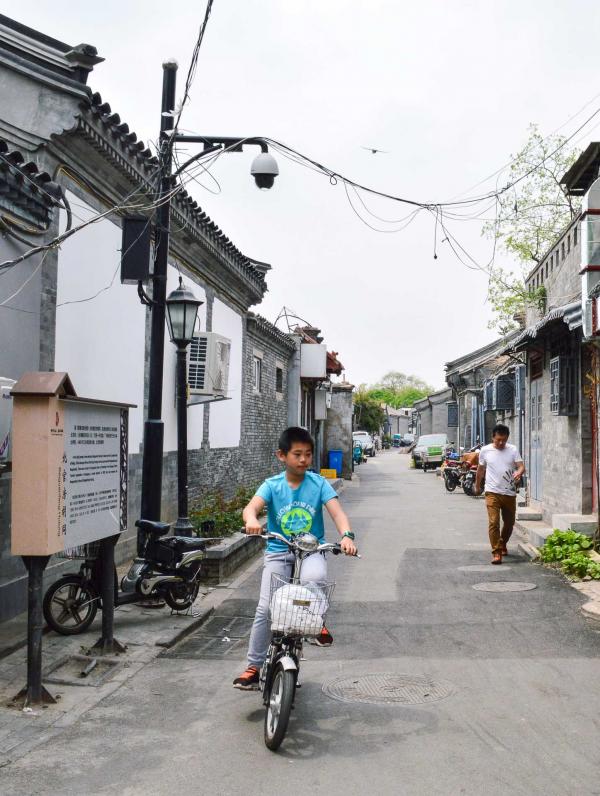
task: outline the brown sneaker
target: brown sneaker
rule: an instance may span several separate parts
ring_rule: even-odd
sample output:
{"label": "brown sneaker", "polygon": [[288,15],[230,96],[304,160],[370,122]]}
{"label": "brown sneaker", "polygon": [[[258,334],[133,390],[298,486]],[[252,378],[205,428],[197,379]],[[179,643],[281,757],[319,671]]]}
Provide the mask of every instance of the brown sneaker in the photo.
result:
{"label": "brown sneaker", "polygon": [[259,669],[255,666],[249,666],[244,672],[233,681],[233,687],[242,690],[257,690],[259,683]]}
{"label": "brown sneaker", "polygon": [[493,554],[491,563],[495,565],[502,564],[502,556],[501,552],[494,552]]}
{"label": "brown sneaker", "polygon": [[508,555],[508,552],[507,545],[503,543],[501,551],[503,557],[504,556]]}

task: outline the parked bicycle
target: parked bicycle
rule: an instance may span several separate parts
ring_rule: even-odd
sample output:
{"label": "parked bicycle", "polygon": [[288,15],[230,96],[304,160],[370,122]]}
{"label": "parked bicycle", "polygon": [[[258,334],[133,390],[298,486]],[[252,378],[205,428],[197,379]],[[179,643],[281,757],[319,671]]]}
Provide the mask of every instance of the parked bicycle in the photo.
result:
{"label": "parked bicycle", "polygon": [[270,602],[271,639],[265,662],[260,673],[260,686],[266,711],[264,721],[264,742],[271,751],[277,750],[285,737],[299,682],[300,664],[304,640],[318,637],[324,625],[335,583],[301,583],[302,564],[310,555],[328,552],[338,555],[342,552],[339,543],[320,543],[315,536],[309,533],[299,534],[289,538],[277,533],[267,532],[260,535],[265,539],[276,539],[285,543],[295,556],[290,578],[272,573]]}
{"label": "parked bicycle", "polygon": [[[116,569],[114,573],[115,607],[149,598],[162,598],[173,611],[184,611],[189,609],[198,595],[201,564],[207,545],[220,539],[174,536],[168,536],[171,525],[165,523],[139,519],[135,524],[144,532],[145,540],[141,556],[135,558],[128,572],[123,578],[119,590]],[[101,591],[102,575],[99,554],[99,542],[76,548],[66,554],[68,558],[83,560],[78,573],[65,574],[47,589],[43,602],[44,619],[51,628],[62,635],[74,635],[84,632],[92,623],[99,608],[102,609]]]}

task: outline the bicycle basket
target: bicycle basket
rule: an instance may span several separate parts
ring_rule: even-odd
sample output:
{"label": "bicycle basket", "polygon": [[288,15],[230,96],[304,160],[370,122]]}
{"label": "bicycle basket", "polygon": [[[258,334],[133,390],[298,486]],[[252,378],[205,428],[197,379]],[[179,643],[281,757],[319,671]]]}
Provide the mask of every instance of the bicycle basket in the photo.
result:
{"label": "bicycle basket", "polygon": [[280,633],[305,637],[311,637],[318,636],[324,625],[325,616],[329,606],[335,583],[311,582],[301,583],[297,580],[274,573],[271,576],[270,599],[271,631]]}
{"label": "bicycle basket", "polygon": [[86,560],[92,560],[99,557],[100,549],[100,541],[96,541],[72,548],[68,548],[55,554],[59,558],[71,560],[75,560],[79,559]]}

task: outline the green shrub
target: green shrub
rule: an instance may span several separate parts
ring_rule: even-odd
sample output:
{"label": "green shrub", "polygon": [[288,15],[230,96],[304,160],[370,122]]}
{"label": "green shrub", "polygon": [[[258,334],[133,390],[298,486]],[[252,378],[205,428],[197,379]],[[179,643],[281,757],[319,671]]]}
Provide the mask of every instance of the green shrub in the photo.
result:
{"label": "green shrub", "polygon": [[[194,503],[190,511],[190,519],[197,535],[208,536],[218,536],[229,535],[243,528],[242,510],[256,492],[255,488],[239,487],[232,499],[226,499],[221,491],[214,491],[206,494],[201,501]],[[214,530],[201,529],[202,522],[214,521]]]}
{"label": "green shrub", "polygon": [[594,546],[593,540],[583,534],[572,531],[563,531],[555,530],[547,539],[540,551],[541,560],[545,563],[557,565],[566,575],[576,578],[589,578],[600,580],[600,564],[591,560],[588,554],[593,550]]}
{"label": "green shrub", "polygon": [[578,552],[589,550],[593,549],[593,543],[591,539],[585,535],[572,531],[565,531],[555,530],[547,539],[540,552],[542,561],[547,562],[559,562]]}

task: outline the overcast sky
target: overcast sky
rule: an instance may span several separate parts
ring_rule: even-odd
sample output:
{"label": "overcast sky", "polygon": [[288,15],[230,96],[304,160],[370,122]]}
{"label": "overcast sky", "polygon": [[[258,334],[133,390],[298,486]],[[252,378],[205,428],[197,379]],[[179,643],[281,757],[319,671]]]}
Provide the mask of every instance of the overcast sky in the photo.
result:
{"label": "overcast sky", "polygon": [[[546,135],[593,102],[560,131],[568,134],[600,104],[598,41],[600,5],[587,0],[500,0],[471,2],[352,0],[215,0],[189,102],[180,127],[202,134],[273,137],[359,182],[396,195],[427,202],[445,201],[463,193],[504,164],[525,143],[529,122],[537,122]],[[211,170],[219,185],[207,177],[188,189],[244,254],[270,263],[269,291],[258,311],[273,322],[284,305],[323,330],[329,349],[338,352],[350,381],[373,383],[390,369],[416,374],[438,388],[444,385],[444,363],[492,340],[484,274],[461,265],[438,234],[437,259],[433,258],[435,220],[425,212],[403,231],[383,234],[365,226],[350,206],[342,186],[278,156],[281,173],[272,192],[257,191],[248,173],[254,152],[222,156]],[[3,13],[69,44],[92,43],[106,60],[95,68],[88,82],[142,139],[157,139],[163,59],[178,59],[180,95],[205,5],[201,0],[171,3],[135,0],[75,4],[69,0],[3,2]],[[453,234],[478,262],[486,263],[492,251],[477,220],[450,224]],[[400,204],[368,200],[369,210],[385,219],[400,219],[410,211]],[[593,123],[579,140],[582,147],[595,138]],[[389,153],[372,155],[361,146],[379,147]],[[495,188],[495,178],[471,193]]]}

